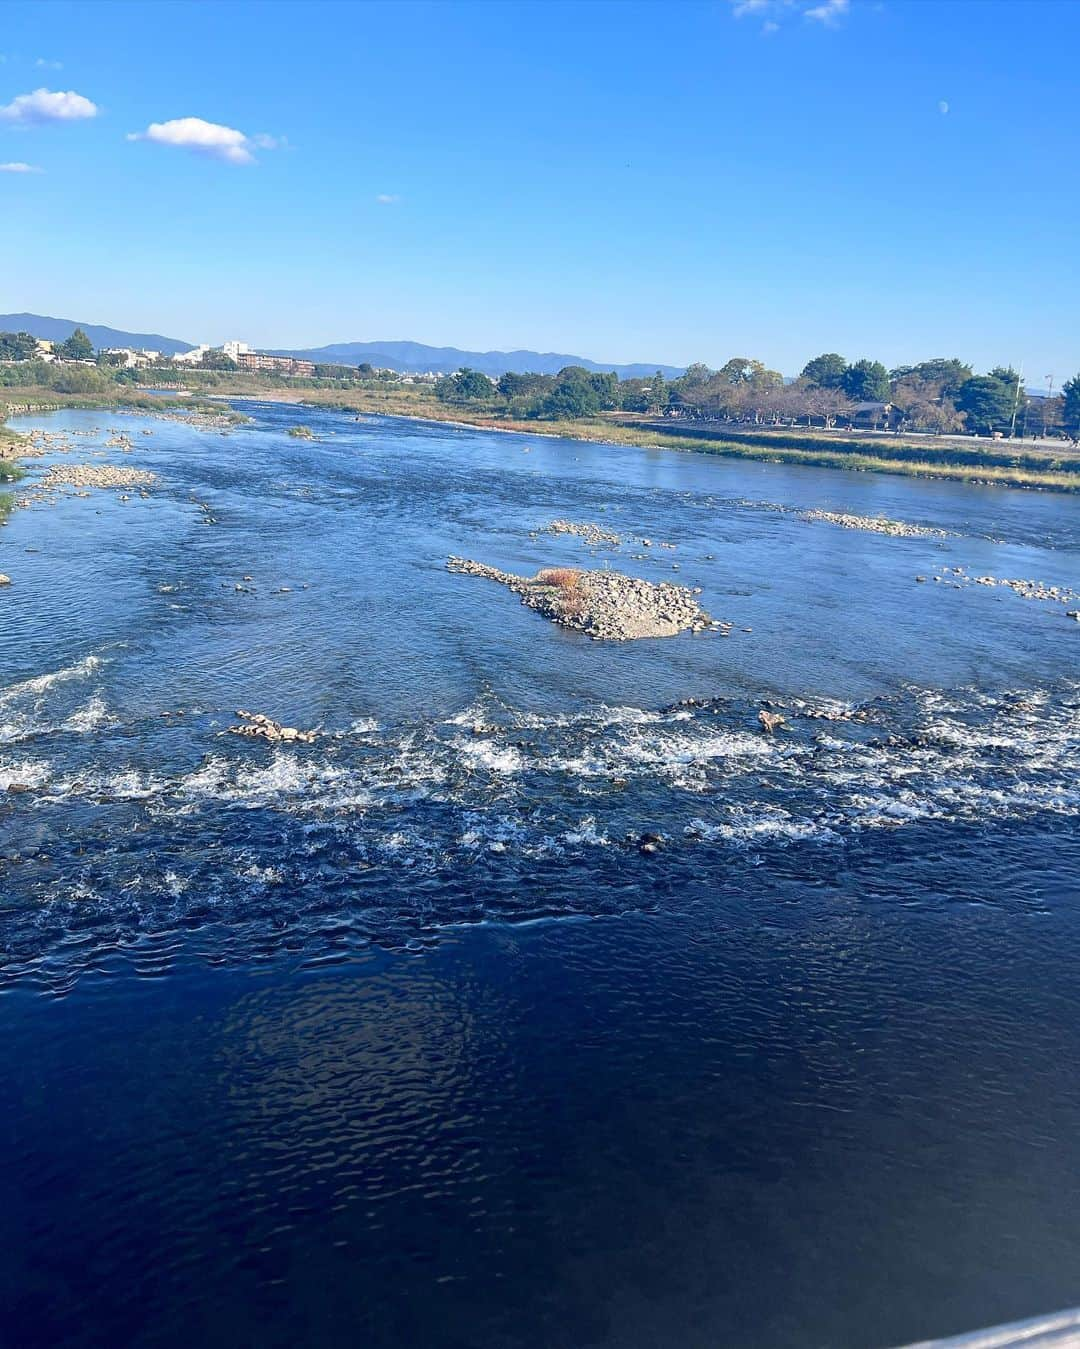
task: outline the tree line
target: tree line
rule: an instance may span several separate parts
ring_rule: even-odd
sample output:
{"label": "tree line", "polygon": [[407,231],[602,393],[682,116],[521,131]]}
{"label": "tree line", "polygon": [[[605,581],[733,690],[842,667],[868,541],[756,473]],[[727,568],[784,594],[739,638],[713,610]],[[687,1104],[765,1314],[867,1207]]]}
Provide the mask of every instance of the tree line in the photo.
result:
{"label": "tree line", "polygon": [[[508,371],[497,380],[468,367],[443,377],[435,384],[436,397],[445,402],[499,413],[518,419],[569,420],[620,411],[694,420],[747,422],[767,426],[880,426],[912,432],[1080,436],[1080,374],[1067,381],[1056,396],[1030,397],[1015,369],[999,366],[982,375],[958,358],[937,358],[889,370],[879,361],[864,358],[851,362],[833,351],[812,358],[792,382],[757,359],[735,356],[717,370],[695,362],[678,378],[667,380],[659,371],[651,377],[620,380],[614,372],[593,372],[571,365],[552,375]],[[86,333],[79,328],[52,349],[64,366],[40,360],[38,340],[27,332],[0,332],[0,385],[17,386],[30,383],[68,393],[94,394],[110,383],[134,383],[151,373],[122,368],[123,355],[96,351]],[[362,366],[322,364],[315,367],[315,381],[341,385],[360,381],[397,379],[393,372]],[[238,368],[221,350],[209,350],[192,369],[227,374]],[[160,377],[173,363],[164,357],[156,369]]]}
{"label": "tree line", "polygon": [[837,353],[824,353],[808,362],[796,380],[789,381],[757,359],[735,357],[716,370],[698,362],[677,378],[620,379],[613,373],[596,373],[571,365],[554,375],[508,372],[496,380],[467,367],[440,379],[434,391],[444,403],[489,407],[520,419],[566,420],[620,411],[693,419],[831,428],[858,424],[917,432],[1037,435],[1080,434],[1080,375],[1065,383],[1057,397],[1032,397],[1024,390],[1019,372],[1000,366],[980,375],[958,358],[938,358],[890,370],[879,361],[864,358],[850,363]]}
{"label": "tree line", "polygon": [[[39,357],[38,339],[25,331],[15,332],[0,332],[0,361],[25,362]],[[86,333],[80,328],[75,328],[71,335],[62,342],[53,344],[53,353],[62,359],[74,361],[91,360],[94,355],[94,347]]]}

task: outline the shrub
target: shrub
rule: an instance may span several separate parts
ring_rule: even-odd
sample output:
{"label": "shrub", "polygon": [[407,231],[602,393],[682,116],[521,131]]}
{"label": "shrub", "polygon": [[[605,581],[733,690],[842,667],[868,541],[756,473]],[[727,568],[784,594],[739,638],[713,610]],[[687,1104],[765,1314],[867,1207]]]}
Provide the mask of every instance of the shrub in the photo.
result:
{"label": "shrub", "polygon": [[579,613],[584,606],[584,596],[582,586],[582,572],[573,568],[558,567],[542,569],[537,578],[544,584],[550,586],[559,592],[563,606],[568,612]]}

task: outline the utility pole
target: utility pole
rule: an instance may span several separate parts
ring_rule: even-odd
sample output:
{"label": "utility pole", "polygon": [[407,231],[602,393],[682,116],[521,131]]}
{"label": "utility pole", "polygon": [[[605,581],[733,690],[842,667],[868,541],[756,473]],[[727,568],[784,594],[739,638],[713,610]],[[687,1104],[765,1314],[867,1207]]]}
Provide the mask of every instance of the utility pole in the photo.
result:
{"label": "utility pole", "polygon": [[1021,384],[1022,382],[1022,367],[1017,376],[1017,380],[1014,398],[1014,406],[1011,421],[1010,434],[1010,438],[1015,437],[1016,422],[1019,404]]}

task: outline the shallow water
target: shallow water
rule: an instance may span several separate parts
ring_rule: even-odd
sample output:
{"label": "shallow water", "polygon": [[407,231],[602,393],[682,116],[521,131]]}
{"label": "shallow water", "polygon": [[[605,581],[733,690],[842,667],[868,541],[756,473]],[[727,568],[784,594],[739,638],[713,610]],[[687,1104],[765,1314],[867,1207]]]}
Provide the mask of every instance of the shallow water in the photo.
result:
{"label": "shallow water", "polygon": [[[153,418],[65,412],[47,424],[70,435],[72,462],[128,462],[160,474],[149,501],[105,491],[15,512],[0,545],[13,585],[0,599],[0,784],[32,788],[0,798],[0,1064],[13,1089],[0,1290],[24,1344],[319,1343],[467,1345],[889,1344],[1076,1302],[1072,1179],[1080,1117],[1076,999],[1080,627],[1061,606],[964,581],[987,572],[1080,589],[1080,521],[1069,497],[802,469],[248,404],[255,421],[226,435]],[[702,603],[734,632],[628,644],[597,644],[548,624],[502,588],[443,570],[450,552],[526,573],[553,562],[605,566],[702,587]],[[277,748],[226,734],[240,706],[323,732],[313,745]],[[801,519],[812,508],[891,517],[949,532],[946,538],[895,539]],[[598,521],[627,539],[617,550],[533,532],[555,517]],[[788,718],[774,739],[756,728],[764,699]],[[102,450],[111,424],[135,438],[133,454]],[[643,830],[665,835],[658,857],[638,853]],[[300,418],[319,434],[312,444],[285,434]]]}

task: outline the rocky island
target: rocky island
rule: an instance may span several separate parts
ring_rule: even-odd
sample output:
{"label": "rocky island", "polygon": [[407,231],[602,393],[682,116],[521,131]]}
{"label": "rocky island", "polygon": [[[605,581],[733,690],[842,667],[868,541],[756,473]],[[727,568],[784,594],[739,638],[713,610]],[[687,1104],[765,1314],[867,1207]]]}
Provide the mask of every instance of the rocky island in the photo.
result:
{"label": "rocky island", "polygon": [[622,641],[640,638],[674,636],[683,631],[698,632],[731,627],[712,618],[701,608],[692,589],[667,582],[656,584],[609,570],[583,570],[562,567],[541,569],[534,577],[522,577],[472,560],[451,556],[447,564],[448,571],[493,580],[518,593],[523,603],[557,623],[598,640]]}

